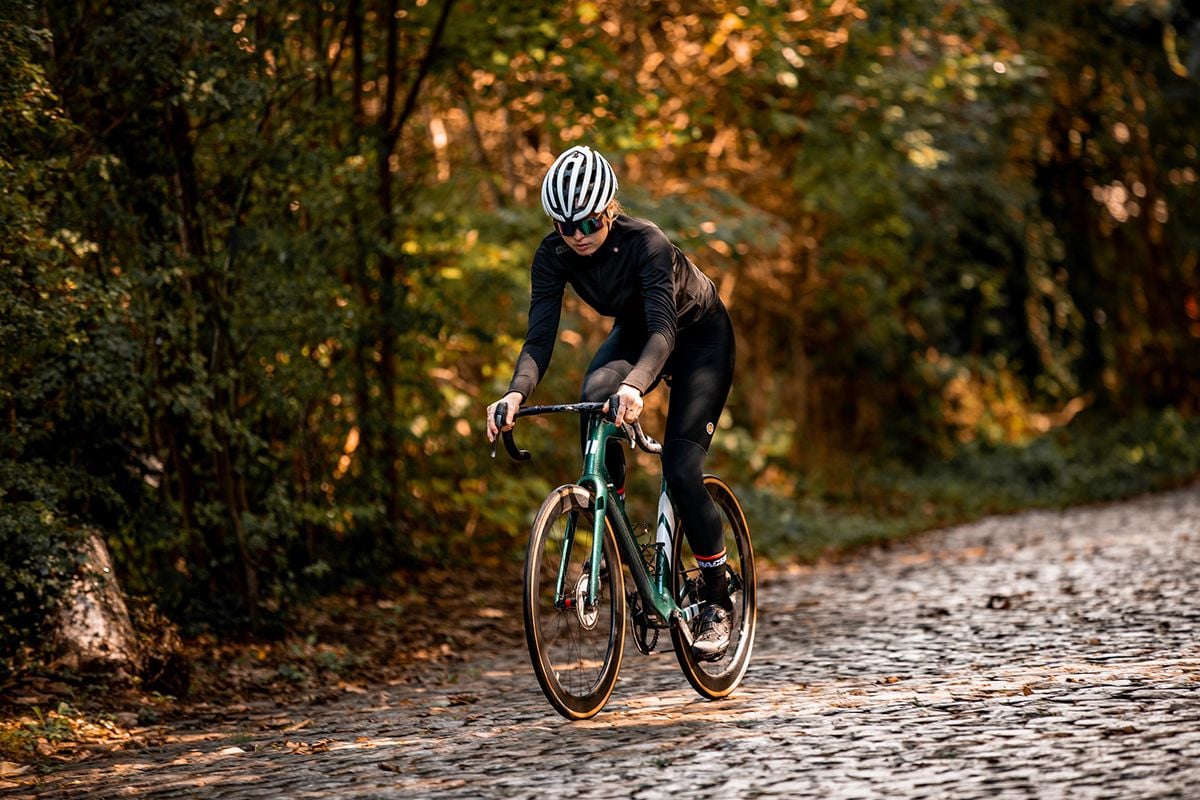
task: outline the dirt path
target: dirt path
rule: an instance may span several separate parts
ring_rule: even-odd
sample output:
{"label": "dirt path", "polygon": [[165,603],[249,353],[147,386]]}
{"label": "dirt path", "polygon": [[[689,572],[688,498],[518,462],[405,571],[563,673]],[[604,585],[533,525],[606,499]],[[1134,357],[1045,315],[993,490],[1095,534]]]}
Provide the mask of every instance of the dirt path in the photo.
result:
{"label": "dirt path", "polygon": [[670,652],[645,658],[631,648],[609,708],[594,720],[570,725],[551,712],[532,676],[520,640],[496,642],[497,656],[470,661],[460,670],[400,686],[353,687],[337,701],[317,706],[279,705],[233,708],[178,726],[173,744],[89,761],[7,792],[13,798],[301,798],[540,797],[549,788],[558,796],[627,798],[794,796],[819,797],[1200,797],[1200,487],[1110,506],[1002,517],[922,536],[919,540],[842,563],[764,576],[758,646],[742,690],[727,702],[703,702],[685,683]]}

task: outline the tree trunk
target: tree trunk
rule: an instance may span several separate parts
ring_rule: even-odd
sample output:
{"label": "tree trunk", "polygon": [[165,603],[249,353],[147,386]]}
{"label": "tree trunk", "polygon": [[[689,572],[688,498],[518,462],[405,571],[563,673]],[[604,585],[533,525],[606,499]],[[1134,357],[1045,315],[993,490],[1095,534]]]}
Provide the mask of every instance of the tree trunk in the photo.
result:
{"label": "tree trunk", "polygon": [[123,593],[114,573],[107,546],[97,530],[89,530],[83,543],[82,562],[70,589],[62,604],[55,620],[54,643],[57,662],[73,670],[101,671],[132,676],[140,671],[140,662],[137,641]]}

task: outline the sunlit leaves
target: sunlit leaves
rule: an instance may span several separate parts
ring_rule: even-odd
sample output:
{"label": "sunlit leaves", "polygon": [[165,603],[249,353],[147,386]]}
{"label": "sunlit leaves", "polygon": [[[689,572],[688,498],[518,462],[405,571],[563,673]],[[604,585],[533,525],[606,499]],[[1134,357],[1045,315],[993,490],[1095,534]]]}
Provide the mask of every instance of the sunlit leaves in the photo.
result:
{"label": "sunlit leaves", "polygon": [[[211,615],[210,581],[251,570],[273,610],[316,582],[382,574],[401,559],[470,551],[480,534],[505,548],[544,489],[576,458],[574,431],[530,422],[530,439],[548,454],[531,473],[495,469],[480,438],[482,407],[506,385],[527,309],[528,258],[546,227],[536,192],[546,164],[570,142],[600,146],[618,165],[627,210],[653,219],[715,280],[739,327],[739,367],[721,451],[747,477],[775,485],[844,453],[938,454],[962,441],[1021,440],[1100,393],[1195,404],[1198,277],[1196,105],[1191,13],[1174,3],[693,2],[628,0],[551,3],[457,1],[440,46],[428,49],[443,2],[360,4],[168,0],[113,6],[48,2],[49,33],[29,2],[5,5],[0,38],[0,257],[21,279],[0,293],[3,383],[16,451],[48,458],[20,520],[65,519],[53,476],[92,457],[118,478],[71,472],[73,508],[103,509],[135,580],[196,619]],[[556,362],[538,397],[569,398],[606,324],[569,298]],[[388,135],[423,64],[429,67],[402,131]]]}

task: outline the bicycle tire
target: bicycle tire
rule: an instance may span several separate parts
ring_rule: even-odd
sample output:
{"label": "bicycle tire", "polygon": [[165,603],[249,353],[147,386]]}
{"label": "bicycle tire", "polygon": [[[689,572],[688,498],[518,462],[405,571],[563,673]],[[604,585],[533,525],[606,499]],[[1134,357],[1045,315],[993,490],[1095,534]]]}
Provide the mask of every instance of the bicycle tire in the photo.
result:
{"label": "bicycle tire", "polygon": [[[593,493],[578,485],[562,485],[545,499],[534,521],[527,550],[524,578],[524,619],[527,643],[534,672],[547,699],[558,713],[573,721],[592,717],[604,707],[612,693],[620,669],[626,630],[626,602],[621,564],[613,531],[605,520],[599,601],[592,610],[575,601],[585,590],[594,534],[595,503]],[[565,608],[556,603],[556,581],[572,514],[577,526],[567,555],[566,592],[573,607]]]}
{"label": "bicycle tire", "polygon": [[[701,661],[696,658],[683,634],[673,625],[671,629],[675,653],[682,671],[693,688],[703,697],[716,699],[730,695],[740,684],[749,665],[757,625],[756,588],[756,574],[753,549],[748,526],[738,500],[727,484],[716,476],[705,475],[704,482],[722,517],[723,536],[728,558],[727,565],[734,608],[730,645],[723,658],[716,661]],[[672,553],[672,587],[676,601],[682,607],[699,602],[702,589],[702,579],[684,532],[681,527],[676,533]]]}

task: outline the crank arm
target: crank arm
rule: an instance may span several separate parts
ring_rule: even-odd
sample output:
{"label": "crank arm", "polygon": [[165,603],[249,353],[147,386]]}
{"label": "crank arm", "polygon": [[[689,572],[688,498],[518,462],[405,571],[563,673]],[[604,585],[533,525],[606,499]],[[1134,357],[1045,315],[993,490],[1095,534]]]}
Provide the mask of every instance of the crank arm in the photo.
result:
{"label": "crank arm", "polygon": [[672,614],[671,622],[681,636],[689,649],[694,645],[694,638],[690,626],[682,613],[677,612]]}

